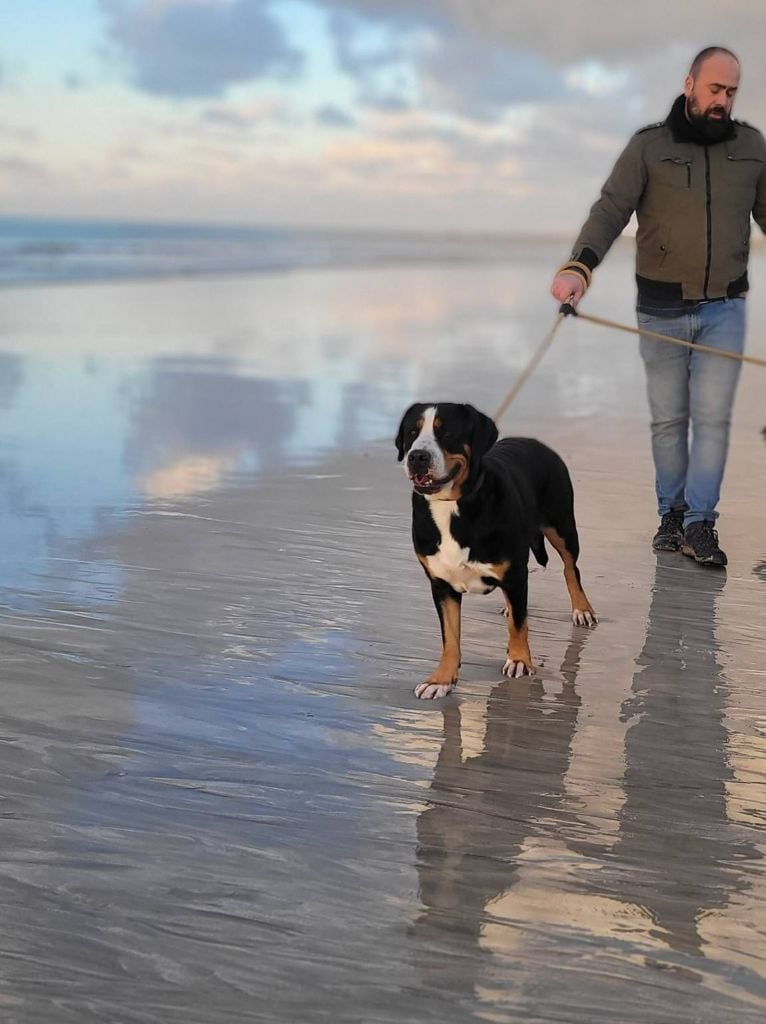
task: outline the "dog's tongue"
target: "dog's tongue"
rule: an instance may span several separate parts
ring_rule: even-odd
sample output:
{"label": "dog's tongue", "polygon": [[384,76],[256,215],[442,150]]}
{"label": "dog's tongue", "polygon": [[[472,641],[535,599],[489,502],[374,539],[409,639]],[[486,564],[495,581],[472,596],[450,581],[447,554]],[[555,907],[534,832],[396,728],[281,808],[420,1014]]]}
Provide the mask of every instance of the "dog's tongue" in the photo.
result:
{"label": "dog's tongue", "polygon": [[433,483],[431,473],[426,473],[428,474],[416,475],[414,478],[414,482],[419,486],[427,486]]}

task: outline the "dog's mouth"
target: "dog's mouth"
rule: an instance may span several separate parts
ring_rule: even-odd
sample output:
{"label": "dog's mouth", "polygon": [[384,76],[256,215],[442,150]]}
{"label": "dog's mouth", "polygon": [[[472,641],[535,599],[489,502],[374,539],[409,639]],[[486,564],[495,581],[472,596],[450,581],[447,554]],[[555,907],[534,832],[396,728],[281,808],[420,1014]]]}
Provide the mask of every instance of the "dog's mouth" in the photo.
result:
{"label": "dog's mouth", "polygon": [[460,469],[461,464],[457,461],[446,475],[440,478],[434,478],[430,469],[427,473],[413,475],[411,479],[414,488],[418,493],[425,494],[435,493],[442,488],[456,477]]}

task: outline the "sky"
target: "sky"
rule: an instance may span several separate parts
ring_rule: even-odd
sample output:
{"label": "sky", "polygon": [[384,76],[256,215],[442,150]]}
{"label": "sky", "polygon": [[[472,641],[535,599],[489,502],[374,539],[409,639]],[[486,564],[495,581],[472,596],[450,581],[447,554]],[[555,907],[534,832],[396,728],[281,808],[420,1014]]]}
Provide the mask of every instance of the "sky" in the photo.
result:
{"label": "sky", "polygon": [[623,3],[610,0],[270,0],[0,0],[0,211],[5,214],[166,221],[552,234],[575,231],[632,131],[663,118],[681,87],[692,56],[705,45],[723,44],[741,55],[744,75],[734,114],[766,130],[766,66],[761,52],[766,33],[766,4],[761,0],[734,0],[725,6],[663,0]]}

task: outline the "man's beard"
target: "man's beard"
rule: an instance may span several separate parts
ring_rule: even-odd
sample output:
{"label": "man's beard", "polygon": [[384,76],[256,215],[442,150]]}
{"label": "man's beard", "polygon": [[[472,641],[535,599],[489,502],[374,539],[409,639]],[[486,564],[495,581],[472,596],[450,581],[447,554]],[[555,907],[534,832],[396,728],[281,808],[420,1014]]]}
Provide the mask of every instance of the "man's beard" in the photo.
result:
{"label": "man's beard", "polygon": [[[724,138],[731,130],[731,121],[724,108],[713,103],[703,112],[691,96],[686,100],[686,116],[690,123],[697,128],[700,133],[711,142],[717,142]],[[719,112],[721,116],[711,118],[712,112]]]}

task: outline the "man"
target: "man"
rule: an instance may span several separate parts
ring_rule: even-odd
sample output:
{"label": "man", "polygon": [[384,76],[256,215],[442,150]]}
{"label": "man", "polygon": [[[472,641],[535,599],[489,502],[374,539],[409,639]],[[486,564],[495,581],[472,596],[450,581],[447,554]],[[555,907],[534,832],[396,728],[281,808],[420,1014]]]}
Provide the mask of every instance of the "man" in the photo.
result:
{"label": "man", "polygon": [[[762,230],[766,231],[766,139],[755,129],[730,117],[740,78],[739,58],[723,47],[709,47],[695,57],[684,83],[684,93],[676,99],[666,120],[637,131],[619,158],[573,247],[572,259],[558,270],[550,290],[557,301],[577,304],[590,282],[591,274],[635,211],[637,215],[637,314],[639,327],[739,354],[743,352],[751,213]],[[639,346],[646,371],[660,525],[653,539],[654,550],[681,550],[703,565],[726,566],[727,559],[714,528],[726,458],[732,406],[741,364],[735,360],[705,354],[642,336]]]}

